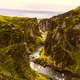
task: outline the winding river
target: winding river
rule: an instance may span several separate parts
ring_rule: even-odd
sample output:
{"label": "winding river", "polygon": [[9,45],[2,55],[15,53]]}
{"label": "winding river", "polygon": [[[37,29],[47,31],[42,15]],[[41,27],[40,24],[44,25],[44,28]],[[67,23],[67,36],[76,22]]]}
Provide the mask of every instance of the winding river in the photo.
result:
{"label": "winding river", "polygon": [[[65,73],[61,73],[57,72],[50,67],[46,67],[48,66],[44,67],[38,64],[34,63],[34,61],[35,59],[40,57],[40,51],[44,48],[44,44],[43,46],[38,47],[35,52],[31,55],[30,56],[30,67],[37,72],[42,74],[46,76],[51,80],[80,80],[80,79],[76,79],[72,78],[68,79],[70,78],[66,75],[63,74]],[[41,35],[43,39],[46,39],[47,33],[48,32],[43,33],[45,32],[40,32],[43,34]]]}
{"label": "winding river", "polygon": [[39,56],[39,54],[40,50],[44,48],[43,46],[39,48],[38,48],[36,52],[34,52],[34,54],[30,56],[30,67],[37,72],[42,74],[48,77],[49,78],[51,78],[51,80],[65,80],[64,77],[64,75],[62,74],[60,74],[56,72],[49,67],[44,67],[40,65],[33,62],[32,57],[34,56],[36,58],[40,57]]}
{"label": "winding river", "polygon": [[[39,58],[39,54],[40,52],[44,47],[45,46],[41,46],[38,48],[37,49],[31,56],[30,54],[30,67],[37,72],[42,74],[46,76],[52,80],[65,80],[64,74],[60,74],[56,72],[52,69],[51,68],[46,66],[47,67],[44,67],[38,64],[34,63],[33,58],[36,58],[34,59]],[[47,33],[47,32],[43,33],[42,33],[41,37],[42,35],[42,38],[46,39]]]}

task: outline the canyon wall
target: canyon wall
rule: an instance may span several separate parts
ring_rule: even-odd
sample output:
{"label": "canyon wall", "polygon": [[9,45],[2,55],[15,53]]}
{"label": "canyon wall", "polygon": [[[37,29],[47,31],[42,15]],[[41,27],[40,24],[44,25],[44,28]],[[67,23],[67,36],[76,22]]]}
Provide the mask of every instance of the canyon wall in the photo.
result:
{"label": "canyon wall", "polygon": [[79,56],[80,50],[80,7],[79,7],[75,9],[63,14],[56,16],[55,16],[51,18],[50,19],[52,23],[52,24],[48,32],[47,38],[45,44],[45,49],[46,53],[44,53],[48,56],[51,56],[53,61],[53,66],[54,66],[61,69],[67,69],[74,72],[80,72],[80,59],[79,61],[80,55]]}

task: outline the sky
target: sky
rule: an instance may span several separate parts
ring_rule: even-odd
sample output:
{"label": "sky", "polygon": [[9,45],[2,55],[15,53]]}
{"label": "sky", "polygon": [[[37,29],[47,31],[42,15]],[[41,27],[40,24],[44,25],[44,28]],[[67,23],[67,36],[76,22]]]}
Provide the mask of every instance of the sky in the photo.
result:
{"label": "sky", "polygon": [[49,11],[57,11],[55,12],[59,11],[63,11],[61,12],[68,11],[79,6],[80,4],[80,0],[0,0],[0,9],[13,9],[26,10],[36,10]]}

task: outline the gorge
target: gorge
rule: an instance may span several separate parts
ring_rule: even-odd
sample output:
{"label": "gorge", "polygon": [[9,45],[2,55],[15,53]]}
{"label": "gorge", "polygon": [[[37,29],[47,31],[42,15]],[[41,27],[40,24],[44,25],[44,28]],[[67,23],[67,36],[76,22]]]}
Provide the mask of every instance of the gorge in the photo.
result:
{"label": "gorge", "polygon": [[79,80],[80,78],[80,7],[77,8],[63,14],[58,15],[47,19],[42,19],[38,20],[37,18],[19,17],[1,16],[0,17],[0,79],[3,80]]}

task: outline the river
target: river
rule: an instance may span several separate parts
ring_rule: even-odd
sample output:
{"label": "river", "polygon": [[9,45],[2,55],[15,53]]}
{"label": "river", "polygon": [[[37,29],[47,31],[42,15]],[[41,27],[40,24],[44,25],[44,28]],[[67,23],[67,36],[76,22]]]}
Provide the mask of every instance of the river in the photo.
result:
{"label": "river", "polygon": [[[42,74],[48,77],[49,79],[54,80],[79,80],[80,79],[76,79],[72,78],[74,79],[71,78],[69,79],[69,77],[65,75],[63,74],[65,73],[60,73],[54,70],[50,67],[46,67],[48,66],[44,67],[38,64],[34,63],[34,61],[35,59],[40,57],[40,53],[39,55],[40,51],[44,48],[44,45],[43,45],[39,47],[38,47],[35,52],[31,55],[30,56],[30,67],[37,72]],[[46,39],[47,33],[46,31],[46,33],[42,33],[41,37],[42,35],[42,38]]]}
{"label": "river", "polygon": [[64,80],[64,75],[62,74],[60,74],[56,72],[52,69],[49,67],[44,67],[40,65],[33,62],[33,55],[34,57],[35,59],[39,57],[40,50],[44,47],[43,46],[39,48],[38,47],[37,51],[34,52],[34,54],[30,56],[30,67],[37,72],[42,74],[48,77],[49,78],[51,78],[53,80]]}
{"label": "river", "polygon": [[[48,77],[49,78],[51,78],[53,80],[64,80],[64,74],[60,74],[56,72],[52,69],[51,68],[46,66],[47,67],[44,67],[40,65],[33,62],[35,60],[33,59],[39,58],[39,55],[40,51],[45,47],[43,46],[39,46],[41,47],[37,48],[35,52],[31,55],[30,56],[30,67],[37,72],[42,74]],[[46,39],[47,33],[48,32],[43,33],[42,31],[42,36],[41,34],[42,38]]]}

